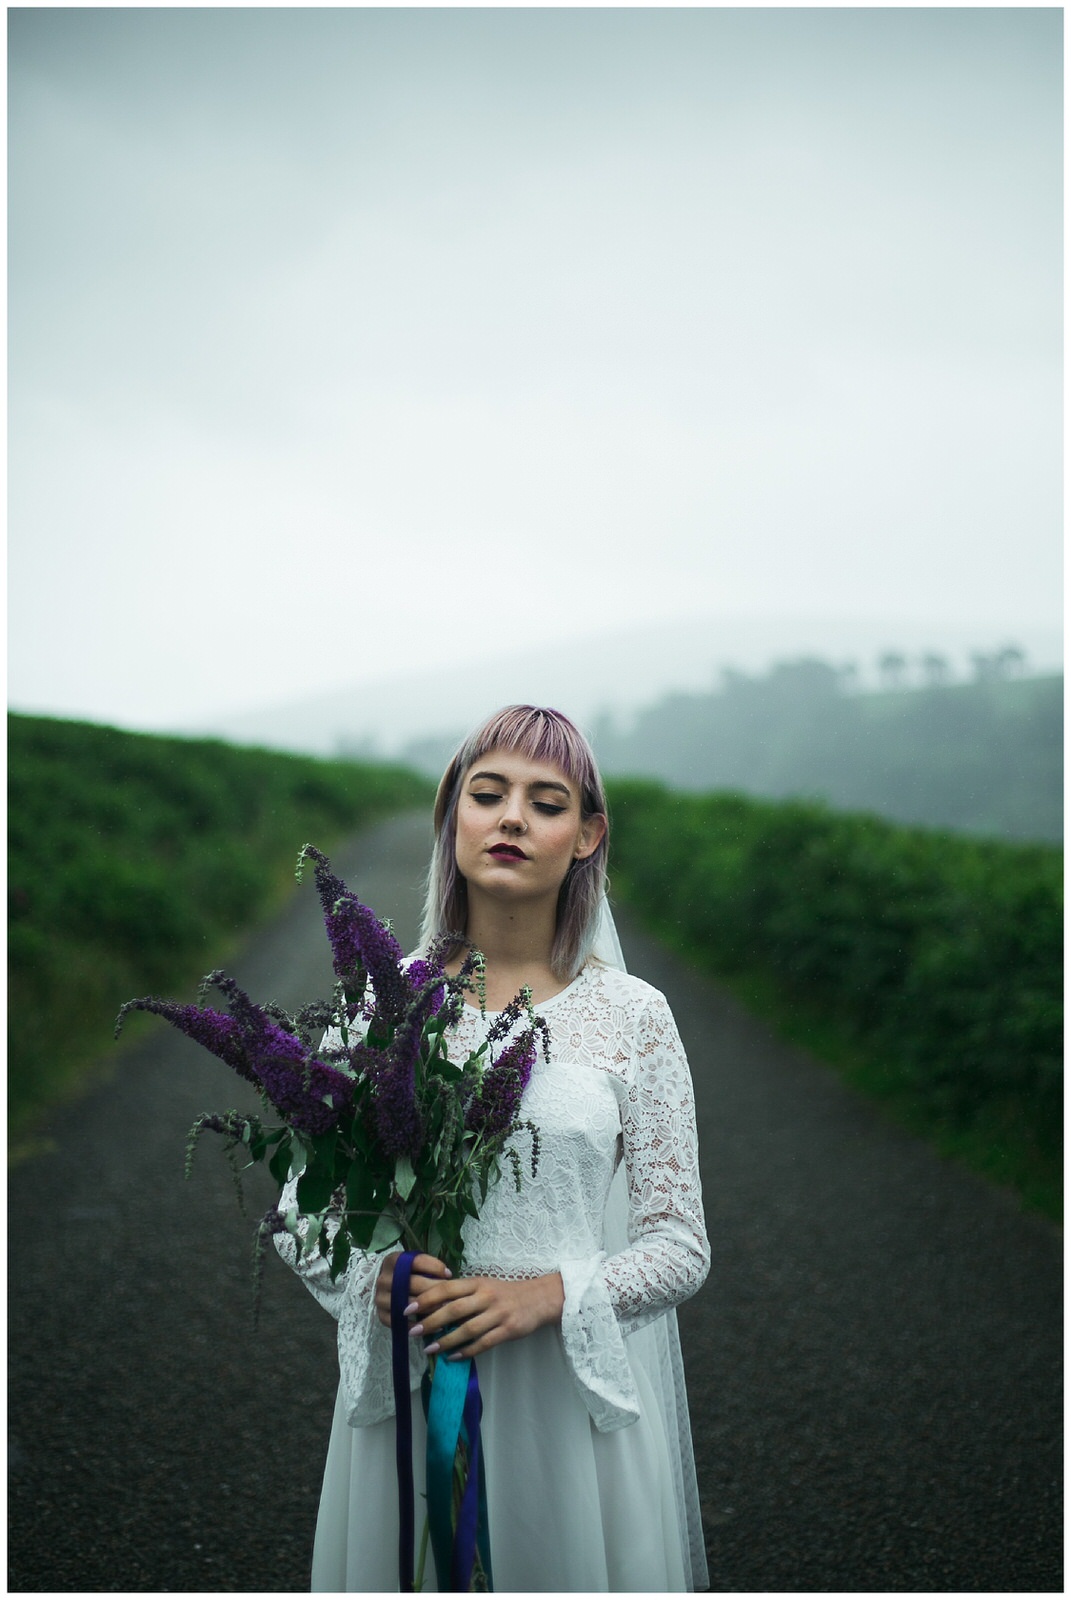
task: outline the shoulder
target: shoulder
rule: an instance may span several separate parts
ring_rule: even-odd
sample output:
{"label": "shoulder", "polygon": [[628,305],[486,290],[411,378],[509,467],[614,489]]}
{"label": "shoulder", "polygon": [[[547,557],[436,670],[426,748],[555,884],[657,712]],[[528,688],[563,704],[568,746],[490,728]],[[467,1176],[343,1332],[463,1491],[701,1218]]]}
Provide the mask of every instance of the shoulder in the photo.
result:
{"label": "shoulder", "polygon": [[592,1000],[625,1009],[637,1023],[643,1020],[654,1021],[667,1020],[672,1024],[672,1016],[668,1002],[662,992],[649,983],[635,975],[593,960],[584,968]]}

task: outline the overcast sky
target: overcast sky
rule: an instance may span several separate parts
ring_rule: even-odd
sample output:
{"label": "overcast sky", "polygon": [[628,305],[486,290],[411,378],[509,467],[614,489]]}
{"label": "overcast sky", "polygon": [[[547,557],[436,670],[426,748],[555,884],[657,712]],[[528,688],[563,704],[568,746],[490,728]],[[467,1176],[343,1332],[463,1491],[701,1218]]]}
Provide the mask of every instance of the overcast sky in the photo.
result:
{"label": "overcast sky", "polygon": [[16,706],[160,728],[415,669],[428,669],[429,696],[449,697],[451,672],[478,673],[481,659],[678,617],[899,616],[939,624],[1058,627],[1060,578],[1061,14],[1057,9],[419,10],[204,9],[10,10],[10,702]]}

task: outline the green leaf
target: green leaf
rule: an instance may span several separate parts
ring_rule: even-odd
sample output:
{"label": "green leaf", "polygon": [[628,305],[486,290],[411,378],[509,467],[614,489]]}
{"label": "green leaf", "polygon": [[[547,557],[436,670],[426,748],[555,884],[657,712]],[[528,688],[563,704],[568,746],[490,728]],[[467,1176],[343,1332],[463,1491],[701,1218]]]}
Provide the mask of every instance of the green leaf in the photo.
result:
{"label": "green leaf", "polygon": [[269,1169],[274,1179],[281,1187],[286,1183],[291,1167],[291,1149],[289,1137],[284,1137],[269,1161]]}
{"label": "green leaf", "polygon": [[329,1204],[334,1187],[333,1173],[317,1166],[306,1169],[299,1179],[297,1185],[297,1200],[299,1208],[305,1213],[321,1211]]}
{"label": "green leaf", "polygon": [[311,1142],[313,1156],[317,1163],[326,1169],[333,1169],[335,1152],[338,1136],[338,1131],[336,1127],[325,1134],[313,1136]]}
{"label": "green leaf", "polygon": [[362,1215],[349,1218],[347,1225],[349,1236],[353,1244],[359,1249],[366,1251],[370,1249],[372,1238],[380,1220],[379,1216],[371,1215]]}
{"label": "green leaf", "polygon": [[366,1163],[352,1163],[346,1178],[346,1189],[347,1209],[356,1212],[366,1211],[373,1207],[375,1199],[375,1178],[372,1170]]}
{"label": "green leaf", "polygon": [[394,1245],[401,1242],[402,1232],[400,1225],[396,1219],[386,1215],[381,1215],[377,1220],[371,1238],[369,1247],[371,1251],[375,1252],[389,1249]]}
{"label": "green leaf", "polygon": [[351,1243],[345,1229],[339,1228],[335,1236],[331,1254],[330,1275],[333,1282],[345,1270],[351,1251]]}
{"label": "green leaf", "polygon": [[397,1158],[394,1175],[394,1183],[400,1197],[404,1200],[408,1198],[416,1184],[417,1176],[411,1161],[407,1155],[403,1154]]}
{"label": "green leaf", "polygon": [[307,1167],[311,1158],[311,1151],[298,1133],[292,1131],[291,1140],[291,1153],[289,1171],[289,1178],[298,1177]]}

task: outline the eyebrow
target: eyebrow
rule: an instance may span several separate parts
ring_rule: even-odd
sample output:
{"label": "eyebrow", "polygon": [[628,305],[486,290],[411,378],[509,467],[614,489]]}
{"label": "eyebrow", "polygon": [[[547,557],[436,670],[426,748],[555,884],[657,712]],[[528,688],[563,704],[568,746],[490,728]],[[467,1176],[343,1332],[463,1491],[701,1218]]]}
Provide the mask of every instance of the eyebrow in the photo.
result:
{"label": "eyebrow", "polygon": [[[571,792],[566,785],[552,780],[537,780],[527,786],[532,790],[539,789],[550,789],[558,791],[571,800],[572,796]],[[503,774],[487,771],[482,771],[470,774],[469,782],[479,779],[490,780],[507,786],[509,781]]]}

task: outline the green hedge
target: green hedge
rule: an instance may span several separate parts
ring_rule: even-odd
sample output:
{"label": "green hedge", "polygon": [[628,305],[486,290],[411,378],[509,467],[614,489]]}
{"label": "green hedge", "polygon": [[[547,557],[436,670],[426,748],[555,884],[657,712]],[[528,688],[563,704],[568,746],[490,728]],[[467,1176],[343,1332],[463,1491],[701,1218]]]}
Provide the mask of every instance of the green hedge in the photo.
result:
{"label": "green hedge", "polygon": [[885,1090],[930,1124],[952,1132],[983,1126],[1031,1146],[1033,1156],[1051,1172],[1058,1166],[1062,1119],[1062,851],[1051,846],[1014,844],[893,825],[868,815],[837,814],[815,804],[763,802],[733,794],[685,795],[645,781],[612,783],[614,882],[662,934],[711,969],[765,994],[780,1020],[794,1013],[805,1032],[830,1023],[846,1057],[870,1057]]}
{"label": "green hedge", "polygon": [[155,990],[179,990],[197,977],[290,890],[298,848],[308,839],[326,845],[375,818],[429,800],[430,785],[405,769],[318,760],[217,742],[135,734],[86,723],[9,715],[9,1110],[14,1134],[79,1078],[87,1064],[107,1049],[116,1012],[126,998]]}

